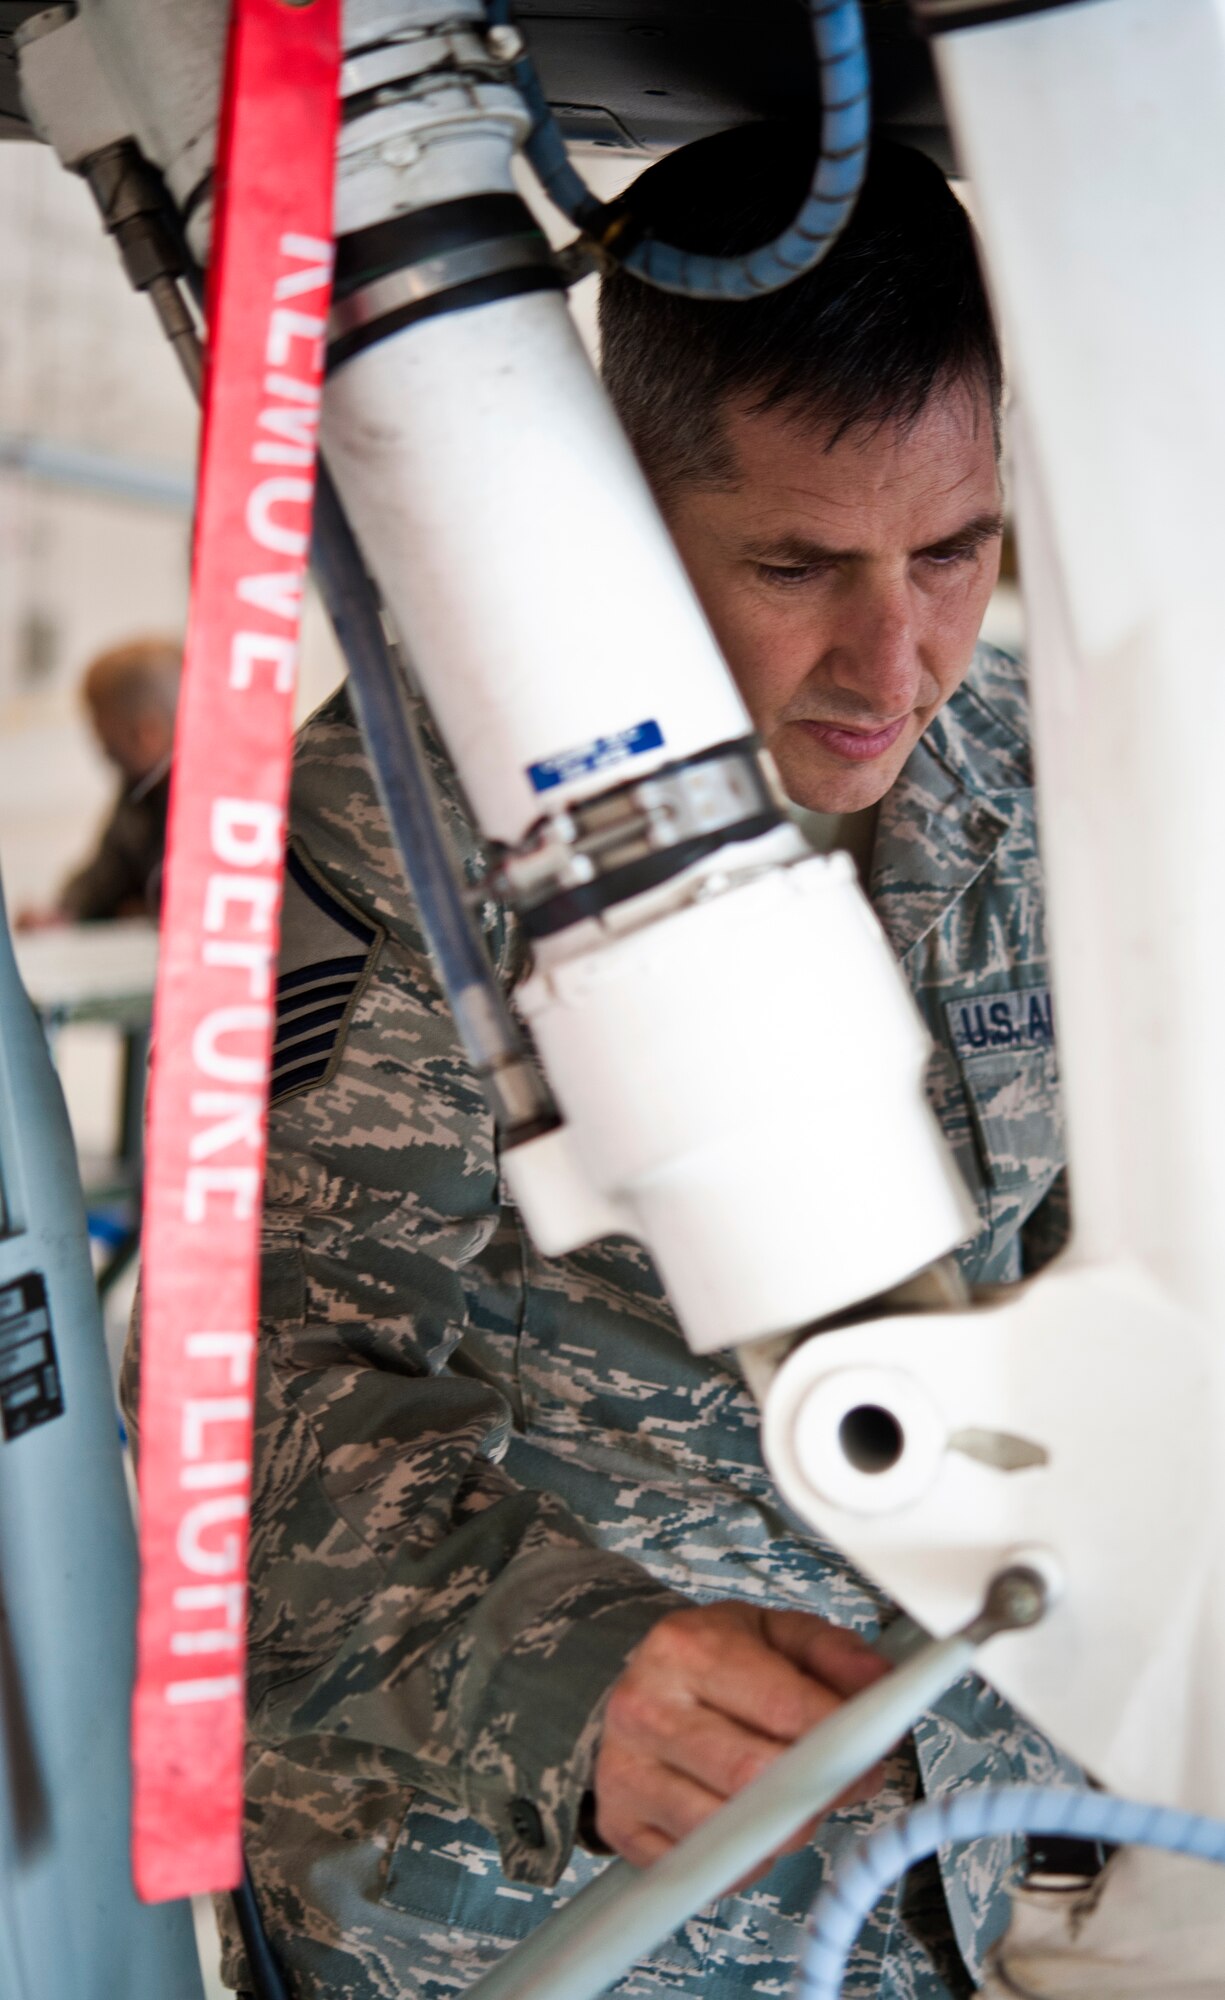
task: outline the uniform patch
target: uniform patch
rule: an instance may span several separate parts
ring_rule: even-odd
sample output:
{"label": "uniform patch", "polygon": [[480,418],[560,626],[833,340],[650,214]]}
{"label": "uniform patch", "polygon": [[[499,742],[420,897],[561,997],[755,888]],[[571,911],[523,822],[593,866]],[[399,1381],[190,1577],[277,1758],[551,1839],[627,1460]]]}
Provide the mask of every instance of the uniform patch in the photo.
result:
{"label": "uniform patch", "polygon": [[955,1054],[962,1059],[989,1051],[1012,1050],[1044,1050],[1054,1047],[1054,1024],[1050,987],[1031,987],[977,997],[967,997],[944,1003],[950,1039]]}
{"label": "uniform patch", "polygon": [[334,894],[291,847],[287,855],[280,973],[276,983],[275,1018],[270,1102],[322,1080],[335,1052],[340,1034],[382,932]]}

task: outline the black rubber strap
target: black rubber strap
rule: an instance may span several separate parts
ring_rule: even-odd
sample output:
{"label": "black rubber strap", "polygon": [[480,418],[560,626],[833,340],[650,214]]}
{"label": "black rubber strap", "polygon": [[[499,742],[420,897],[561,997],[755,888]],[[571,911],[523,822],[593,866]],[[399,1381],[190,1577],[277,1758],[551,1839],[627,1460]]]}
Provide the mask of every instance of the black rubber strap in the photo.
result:
{"label": "black rubber strap", "polygon": [[774,830],[780,823],[780,815],[771,809],[708,835],[696,836],[615,870],[582,887],[561,892],[520,915],[525,932],[532,938],[547,937],[581,920],[594,917],[612,905],[656,887],[727,844],[751,840]]}
{"label": "black rubber strap", "polygon": [[1074,1886],[1096,1880],[1117,1848],[1102,1841],[1055,1835],[1028,1835],[1025,1840],[1025,1862],[1022,1880],[1027,1885],[1032,1882],[1044,1885],[1044,1877],[1068,1878]]}
{"label": "black rubber strap", "polygon": [[491,193],[464,197],[391,218],[341,238],[337,243],[334,296],[342,300],[374,279],[470,243],[487,243],[503,236],[518,236],[539,226],[520,196],[512,193]]}
{"label": "black rubber strap", "polygon": [[[564,290],[567,282],[526,204],[515,193],[489,193],[465,197],[385,220],[338,241],[334,295],[342,302],[384,277],[471,246],[487,250],[495,257],[499,243],[507,244],[507,268],[450,285],[430,295],[394,308],[363,325],[336,335],[328,347],[329,374],[361,351],[421,320],[486,304],[508,297],[547,290]],[[521,249],[525,236],[539,236],[540,263],[523,263]]]}
{"label": "black rubber strap", "polygon": [[509,270],[466,283],[397,309],[362,327],[340,336],[328,345],[327,374],[331,374],[345,362],[368,347],[414,323],[435,316],[491,303],[503,298],[540,291],[565,289],[566,280],[560,271],[543,265]]}

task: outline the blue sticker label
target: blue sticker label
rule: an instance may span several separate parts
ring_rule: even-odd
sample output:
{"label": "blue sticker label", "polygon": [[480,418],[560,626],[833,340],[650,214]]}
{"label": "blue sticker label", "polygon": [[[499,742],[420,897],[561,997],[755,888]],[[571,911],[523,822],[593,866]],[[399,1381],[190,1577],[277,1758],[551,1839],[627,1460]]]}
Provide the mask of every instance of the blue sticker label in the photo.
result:
{"label": "blue sticker label", "polygon": [[541,792],[662,747],[664,739],[657,721],[647,721],[608,737],[602,738],[529,767],[528,773],[535,791]]}
{"label": "blue sticker label", "polygon": [[945,1008],[953,1049],[960,1059],[991,1051],[1047,1049],[1055,1045],[1051,990],[1045,986],[947,1002]]}

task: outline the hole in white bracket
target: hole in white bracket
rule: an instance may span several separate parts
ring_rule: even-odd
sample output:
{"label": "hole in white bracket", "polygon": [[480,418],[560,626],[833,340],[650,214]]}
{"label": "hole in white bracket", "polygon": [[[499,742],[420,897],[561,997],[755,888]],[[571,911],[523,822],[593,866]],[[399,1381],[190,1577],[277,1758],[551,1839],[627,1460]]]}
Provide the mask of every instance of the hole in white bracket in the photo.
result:
{"label": "hole in white bracket", "polygon": [[948,1428],[926,1389],[902,1369],[872,1366],[836,1369],[821,1377],[798,1397],[787,1431],[791,1471],[821,1500],[852,1513],[884,1514],[911,1505],[928,1490],[938,1471],[948,1444]]}
{"label": "hole in white bracket", "polygon": [[905,1435],[899,1422],[892,1412],[877,1404],[864,1403],[847,1412],[839,1426],[839,1443],[849,1463],[859,1471],[869,1474],[879,1474],[889,1470],[899,1461],[905,1448]]}

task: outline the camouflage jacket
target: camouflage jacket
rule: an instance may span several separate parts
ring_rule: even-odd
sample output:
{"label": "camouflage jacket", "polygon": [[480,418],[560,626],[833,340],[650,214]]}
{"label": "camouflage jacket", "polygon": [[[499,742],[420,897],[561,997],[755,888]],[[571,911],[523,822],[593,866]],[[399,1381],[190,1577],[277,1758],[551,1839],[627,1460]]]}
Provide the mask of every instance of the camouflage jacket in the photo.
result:
{"label": "camouflage jacket", "polygon": [[57,899],[60,911],[77,922],[91,922],[147,912],[157,916],[160,895],[170,788],[169,768],[160,768],[119,794],[91,858],[62,885]]}
{"label": "camouflage jacket", "polygon": [[[454,1994],[602,1864],[575,1842],[606,1693],[641,1635],[679,1600],[728,1596],[813,1610],[875,1633],[889,1609],[877,1592],[781,1505],[759,1456],[757,1409],[730,1357],[690,1355],[641,1248],[613,1240],[553,1262],[538,1255],[503,1193],[491,1126],[431,970],[345,694],[337,695],[303,730],[294,775],[265,1214],[260,1405],[251,1545],[249,1851],[275,1941],[304,1996]],[[1063,1232],[1061,1142],[1022,677],[1016,663],[981,647],[970,676],[917,746],[880,815],[870,890],[935,1042],[930,1092],[979,1207],[981,1230],[960,1256],[972,1278],[1008,1281],[1049,1254]],[[871,1806],[832,1815],[811,1847],[694,1921],[615,1990],[623,1994],[785,1995],[826,1858],[923,1788],[1051,1775],[1054,1753],[980,1681],[969,1679],[923,1720]],[[846,1990],[860,1997],[943,1995],[894,1898],[878,1910]],[[994,1846],[960,1859],[945,1881],[959,1944],[971,1968],[1002,1915],[997,1889],[1005,1855]],[[488,908],[489,942],[509,983],[521,956],[512,926]],[[472,880],[481,862],[451,788],[448,810]]]}

